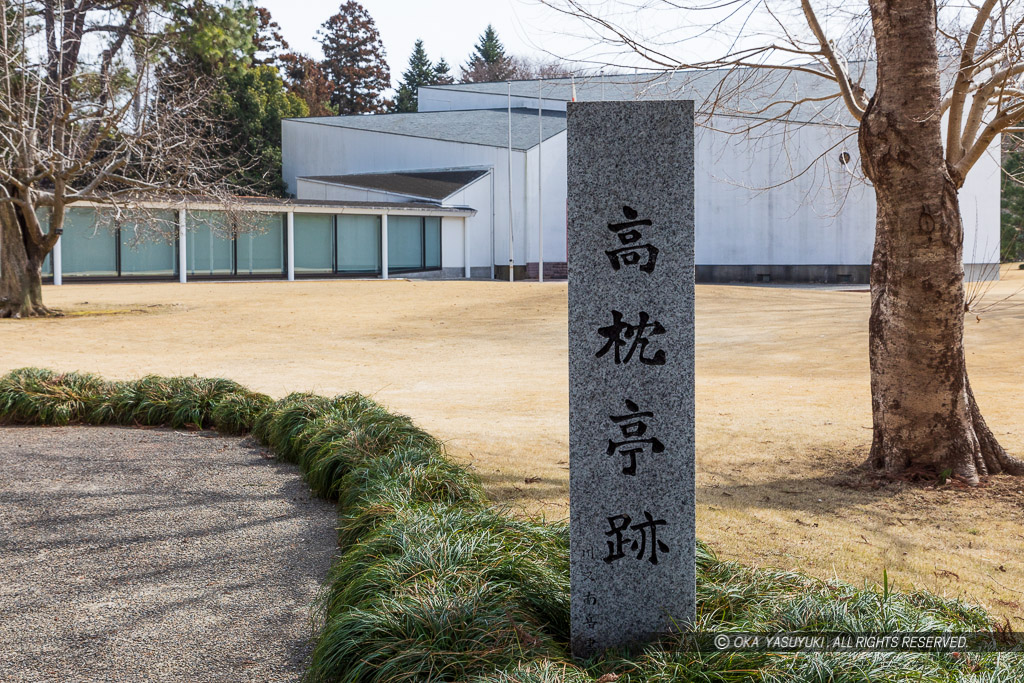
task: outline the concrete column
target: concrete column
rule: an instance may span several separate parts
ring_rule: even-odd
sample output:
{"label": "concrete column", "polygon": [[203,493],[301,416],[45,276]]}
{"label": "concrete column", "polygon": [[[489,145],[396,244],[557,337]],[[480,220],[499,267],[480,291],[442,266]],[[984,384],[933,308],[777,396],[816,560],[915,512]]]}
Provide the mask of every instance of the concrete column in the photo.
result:
{"label": "concrete column", "polygon": [[469,223],[469,218],[465,217],[463,220],[463,241],[464,263],[464,277],[468,280],[471,276],[470,244]]}
{"label": "concrete column", "polygon": [[287,219],[286,226],[287,278],[288,281],[295,281],[294,236],[294,211],[289,211],[286,215]]}
{"label": "concrete column", "polygon": [[382,266],[381,277],[385,280],[389,279],[388,237],[388,214],[382,214],[381,219],[381,256]]}
{"label": "concrete column", "polygon": [[178,210],[178,232],[179,254],[179,283],[187,283],[187,245],[186,222],[186,210],[183,208]]}
{"label": "concrete column", "polygon": [[62,285],[62,238],[59,237],[54,246],[51,252],[51,259],[53,270],[53,284],[57,286]]}

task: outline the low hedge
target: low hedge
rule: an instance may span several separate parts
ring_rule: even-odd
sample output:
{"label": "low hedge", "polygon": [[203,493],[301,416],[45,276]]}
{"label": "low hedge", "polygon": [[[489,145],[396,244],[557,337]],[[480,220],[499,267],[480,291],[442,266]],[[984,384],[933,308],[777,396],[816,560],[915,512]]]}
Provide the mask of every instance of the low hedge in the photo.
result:
{"label": "low hedge", "polygon": [[[295,393],[277,401],[224,379],[145,377],[135,381],[109,382],[93,375],[22,368],[0,378],[0,423],[27,425],[103,424],[211,428],[230,434],[250,433],[283,460],[297,464],[314,494],[337,503],[340,553],[315,603],[317,636],[306,677],[311,682],[471,681],[477,683],[631,682],[704,681],[1024,681],[1024,654],[830,653],[826,654],[704,653],[687,651],[673,635],[636,652],[610,651],[583,663],[569,658],[569,538],[566,524],[520,520],[489,505],[477,477],[448,458],[442,443],[399,415],[356,393],[329,398],[307,393]],[[797,573],[751,568],[717,559],[708,547],[697,544],[698,631],[986,631],[996,627],[982,609],[924,592],[896,593],[889,586],[857,588],[841,582],[817,580]]]}

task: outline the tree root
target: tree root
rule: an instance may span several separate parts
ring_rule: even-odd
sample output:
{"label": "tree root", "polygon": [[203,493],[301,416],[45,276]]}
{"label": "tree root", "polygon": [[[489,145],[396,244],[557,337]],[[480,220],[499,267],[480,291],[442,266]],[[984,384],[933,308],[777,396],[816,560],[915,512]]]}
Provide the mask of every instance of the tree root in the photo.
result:
{"label": "tree root", "polygon": [[[959,444],[957,451],[960,455],[949,467],[953,476],[969,486],[977,486],[983,477],[998,475],[1024,476],[1024,460],[1008,454],[998,441],[983,417],[968,380],[965,377],[967,399],[969,403],[970,434],[969,441]],[[911,469],[915,472],[931,471],[940,478],[947,466],[939,463],[931,464],[915,464],[911,454],[888,449],[879,427],[876,423],[871,451],[863,466],[881,476],[891,478],[903,478]]]}
{"label": "tree root", "polygon": [[44,318],[57,317],[64,317],[61,311],[49,308],[40,304],[32,306],[19,306],[13,305],[5,301],[0,301],[0,319]]}
{"label": "tree root", "polygon": [[978,451],[975,455],[975,466],[981,476],[997,474],[1006,474],[1020,476],[1024,475],[1024,461],[1008,454],[995,437],[981,413],[968,380],[966,388],[971,407],[971,417],[979,445]]}

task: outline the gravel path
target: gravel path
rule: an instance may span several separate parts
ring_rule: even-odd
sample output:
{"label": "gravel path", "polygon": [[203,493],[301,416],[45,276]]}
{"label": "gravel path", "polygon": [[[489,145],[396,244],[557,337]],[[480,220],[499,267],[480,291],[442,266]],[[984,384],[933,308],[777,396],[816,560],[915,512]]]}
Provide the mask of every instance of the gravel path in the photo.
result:
{"label": "gravel path", "polygon": [[5,681],[299,681],[309,650],[311,627],[309,606],[330,565],[336,542],[334,506],[311,497],[296,468],[275,462],[251,442],[199,433],[158,430],[77,427],[73,428],[0,428],[0,680]]}

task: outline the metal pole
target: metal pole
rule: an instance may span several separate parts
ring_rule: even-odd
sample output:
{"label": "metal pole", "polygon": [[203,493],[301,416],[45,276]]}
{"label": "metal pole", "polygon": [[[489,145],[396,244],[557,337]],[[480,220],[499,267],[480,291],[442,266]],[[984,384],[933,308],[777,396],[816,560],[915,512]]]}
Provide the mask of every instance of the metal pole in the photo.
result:
{"label": "metal pole", "polygon": [[51,253],[51,262],[53,274],[53,284],[56,286],[62,286],[62,280],[63,269],[62,258],[62,237],[58,237]]}
{"label": "metal pole", "polygon": [[389,264],[388,235],[388,214],[381,214],[381,279],[385,280],[389,279]]}
{"label": "metal pole", "polygon": [[186,217],[186,210],[182,207],[178,212],[179,244],[179,282],[183,284],[187,282],[187,240]]}
{"label": "metal pole", "polygon": [[287,281],[295,281],[294,225],[294,211],[288,211],[286,215],[287,219],[286,226],[286,238],[287,260],[286,265]]}
{"label": "metal pole", "polygon": [[509,282],[514,282],[514,243],[512,209],[512,123],[511,90],[511,81],[508,81],[508,148],[507,152],[508,158],[507,170],[508,192],[508,226],[509,248]]}
{"label": "metal pole", "polygon": [[542,163],[543,137],[542,89],[542,80],[538,80],[538,281],[542,283],[544,280],[543,270],[544,266],[543,247],[544,232],[543,223],[543,206],[542,202],[543,182],[543,167]]}

